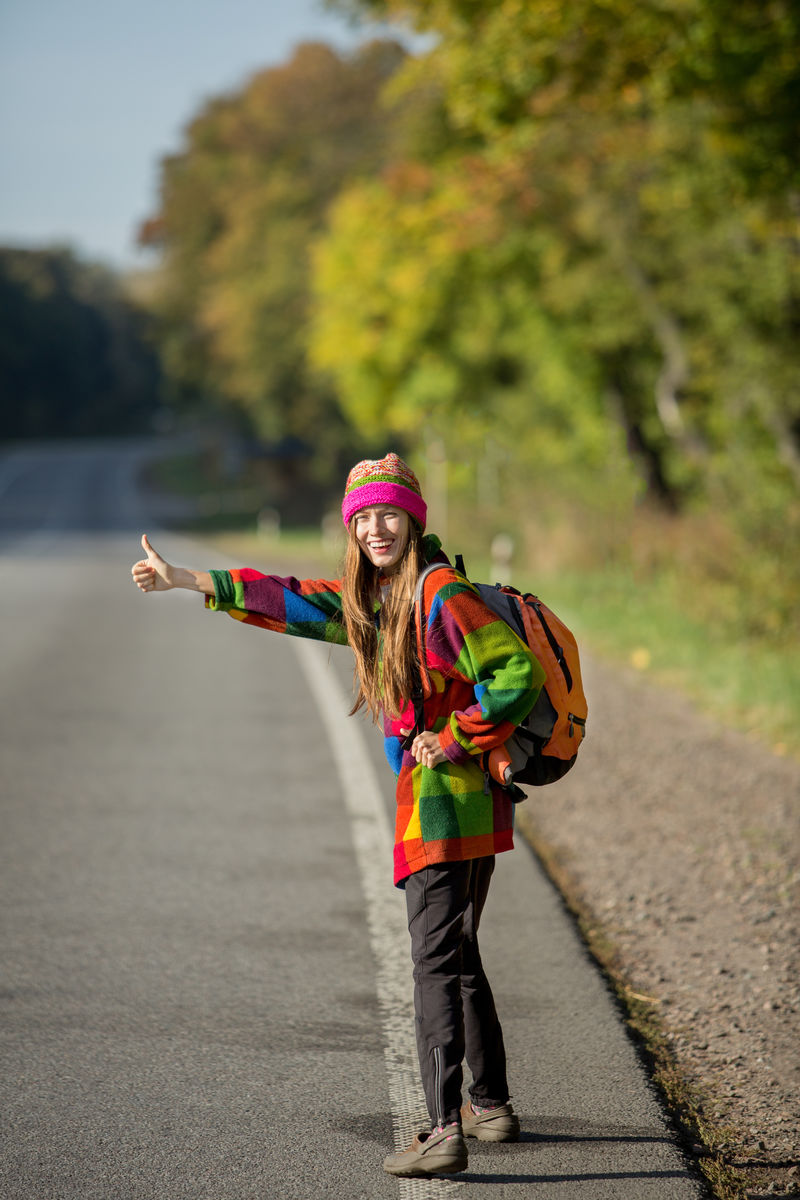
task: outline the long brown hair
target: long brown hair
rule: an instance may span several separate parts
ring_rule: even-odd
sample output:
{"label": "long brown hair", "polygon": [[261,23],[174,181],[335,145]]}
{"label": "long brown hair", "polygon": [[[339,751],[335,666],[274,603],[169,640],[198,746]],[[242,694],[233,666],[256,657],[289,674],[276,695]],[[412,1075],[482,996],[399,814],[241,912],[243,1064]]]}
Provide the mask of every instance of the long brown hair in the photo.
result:
{"label": "long brown hair", "polygon": [[[379,591],[380,572],[364,555],[355,537],[355,520],[350,521],[342,582],[342,610],[348,641],[355,655],[356,697],[351,714],[366,706],[377,724],[383,709],[391,716],[397,716],[405,702],[411,698],[417,669],[413,606],[416,584],[423,567],[422,533],[415,520],[409,517],[409,537],[403,556],[387,586]],[[375,612],[378,601],[380,605],[380,631],[376,625]]]}

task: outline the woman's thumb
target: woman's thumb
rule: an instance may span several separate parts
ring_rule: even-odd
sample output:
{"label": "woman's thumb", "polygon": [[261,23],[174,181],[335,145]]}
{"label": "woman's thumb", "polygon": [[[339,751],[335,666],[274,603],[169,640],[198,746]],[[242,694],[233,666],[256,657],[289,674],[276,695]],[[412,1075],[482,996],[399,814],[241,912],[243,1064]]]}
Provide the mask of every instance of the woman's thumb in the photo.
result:
{"label": "woman's thumb", "polygon": [[152,556],[157,557],[156,553],[153,549],[149,542],[147,535],[143,534],[141,539],[141,543],[142,547],[149,557]]}

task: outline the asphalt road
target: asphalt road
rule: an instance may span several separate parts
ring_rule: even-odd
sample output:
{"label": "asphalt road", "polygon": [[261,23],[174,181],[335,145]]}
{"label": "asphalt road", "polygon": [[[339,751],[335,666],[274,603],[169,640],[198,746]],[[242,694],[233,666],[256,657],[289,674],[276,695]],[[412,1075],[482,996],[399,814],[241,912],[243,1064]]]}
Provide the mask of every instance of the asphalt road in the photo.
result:
{"label": "asphalt road", "polygon": [[[0,984],[0,1195],[6,1200],[223,1200],[409,1197],[679,1200],[706,1195],[678,1147],[609,996],[550,885],[524,844],[499,859],[481,941],[506,1034],[513,1094],[524,1132],[517,1146],[470,1144],[470,1169],[452,1180],[401,1182],[382,1173],[381,1158],[416,1127],[420,1104],[412,1047],[411,983],[402,894],[391,887],[391,783],[376,733],[344,715],[351,674],[350,655],[243,628],[224,616],[208,614],[195,595],[141,596],[128,577],[144,529],[169,558],[197,567],[218,565],[202,547],[156,529],[135,480],[143,444],[20,448],[0,456],[0,727],[2,980]],[[338,700],[336,717],[319,714],[326,698]]]}

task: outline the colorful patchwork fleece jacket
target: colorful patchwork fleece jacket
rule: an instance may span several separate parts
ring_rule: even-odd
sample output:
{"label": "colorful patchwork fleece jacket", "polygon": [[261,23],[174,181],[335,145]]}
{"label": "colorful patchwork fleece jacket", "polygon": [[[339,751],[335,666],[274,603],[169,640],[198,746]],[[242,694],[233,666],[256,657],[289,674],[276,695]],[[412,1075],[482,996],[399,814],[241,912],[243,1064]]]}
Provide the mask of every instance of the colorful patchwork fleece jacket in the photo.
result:
{"label": "colorful patchwork fleece jacket", "polygon": [[[385,752],[397,778],[394,880],[400,887],[408,876],[430,865],[491,855],[513,848],[512,803],[506,791],[497,785],[487,789],[479,756],[504,742],[532,706],[544,680],[544,670],[513,631],[484,605],[472,585],[452,568],[435,571],[424,582],[424,611],[426,616],[425,659],[429,680],[424,705],[425,727],[437,733],[448,760],[431,769],[418,764],[402,747],[400,729],[414,727],[413,705],[409,703],[397,719],[384,717]],[[340,581],[302,580],[266,575],[252,569],[211,571],[216,594],[205,601],[209,609],[226,612],[246,624],[291,635],[345,644]],[[436,537],[425,537],[426,559],[447,562]]]}

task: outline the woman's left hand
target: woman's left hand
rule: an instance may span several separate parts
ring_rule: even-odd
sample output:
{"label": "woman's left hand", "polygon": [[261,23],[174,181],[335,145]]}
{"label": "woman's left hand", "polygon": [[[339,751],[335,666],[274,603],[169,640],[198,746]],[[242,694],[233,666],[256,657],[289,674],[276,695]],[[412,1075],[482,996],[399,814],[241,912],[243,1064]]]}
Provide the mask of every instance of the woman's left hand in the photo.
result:
{"label": "woman's left hand", "polygon": [[[430,731],[424,731],[416,736],[410,748],[410,752],[418,764],[431,768],[447,760],[447,756],[441,748],[437,734]],[[411,731],[407,729],[401,729],[401,734],[406,737]]]}

